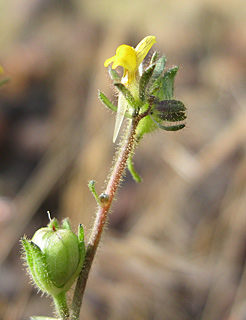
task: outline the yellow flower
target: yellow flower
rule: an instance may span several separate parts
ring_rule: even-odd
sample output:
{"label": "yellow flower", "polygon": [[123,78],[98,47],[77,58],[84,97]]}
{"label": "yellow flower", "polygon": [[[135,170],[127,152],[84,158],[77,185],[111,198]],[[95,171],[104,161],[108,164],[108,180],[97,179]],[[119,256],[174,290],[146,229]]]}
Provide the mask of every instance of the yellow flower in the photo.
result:
{"label": "yellow flower", "polygon": [[4,70],[2,66],[0,64],[0,74],[3,74],[4,72]]}
{"label": "yellow flower", "polygon": [[[135,49],[132,47],[124,44],[119,46],[116,51],[116,55],[108,59],[104,62],[104,66],[106,67],[113,62],[112,68],[114,69],[120,66],[124,68],[123,76],[120,82],[125,85],[131,92],[137,100],[138,94],[138,83],[139,69],[140,65],[143,61],[149,51],[156,41],[156,36],[147,36],[137,45]],[[126,109],[127,109],[127,104],[124,97],[120,94],[119,96],[117,113],[113,139],[115,141],[122,123]]]}

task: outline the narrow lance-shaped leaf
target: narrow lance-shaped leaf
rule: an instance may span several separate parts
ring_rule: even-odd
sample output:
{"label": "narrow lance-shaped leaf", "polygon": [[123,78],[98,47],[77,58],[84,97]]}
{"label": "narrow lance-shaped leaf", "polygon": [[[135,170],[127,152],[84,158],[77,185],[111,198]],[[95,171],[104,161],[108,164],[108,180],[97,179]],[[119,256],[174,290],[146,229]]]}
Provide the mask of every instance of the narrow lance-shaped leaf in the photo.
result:
{"label": "narrow lance-shaped leaf", "polygon": [[[117,112],[117,106],[114,105],[100,90],[98,96],[102,103],[108,108],[114,112]],[[131,119],[133,117],[128,113],[126,111],[125,115],[126,117]]]}
{"label": "narrow lance-shaped leaf", "polygon": [[145,98],[146,89],[155,69],[156,65],[151,64],[148,68],[146,68],[141,77],[139,83],[139,99],[144,102]]}
{"label": "narrow lance-shaped leaf", "polygon": [[122,94],[129,105],[136,109],[138,106],[134,98],[129,89],[128,89],[121,83],[115,83],[114,85]]}
{"label": "narrow lance-shaped leaf", "polygon": [[132,176],[134,180],[138,183],[142,182],[142,180],[140,176],[135,169],[132,161],[132,157],[133,155],[131,154],[128,159],[127,162],[128,169]]}
{"label": "narrow lance-shaped leaf", "polygon": [[117,107],[112,103],[111,102],[100,90],[98,96],[102,103],[108,108],[115,112],[117,112]]}

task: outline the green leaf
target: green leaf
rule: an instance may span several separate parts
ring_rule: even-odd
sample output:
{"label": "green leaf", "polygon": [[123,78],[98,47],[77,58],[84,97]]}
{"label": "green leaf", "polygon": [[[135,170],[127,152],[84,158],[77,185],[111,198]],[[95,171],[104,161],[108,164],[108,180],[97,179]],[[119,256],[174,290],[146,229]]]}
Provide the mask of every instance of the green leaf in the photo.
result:
{"label": "green leaf", "polygon": [[99,97],[99,98],[104,105],[108,108],[115,112],[117,112],[117,107],[112,103],[110,101],[100,90],[98,95]]}
{"label": "green leaf", "polygon": [[143,101],[145,100],[145,96],[146,88],[152,76],[156,66],[154,63],[154,65],[151,65],[147,68],[146,68],[141,77],[139,83],[139,98],[142,102]]}
{"label": "green leaf", "polygon": [[154,89],[152,92],[152,94],[153,94],[161,100],[169,100],[173,98],[174,88],[174,79],[176,75],[179,68],[180,67],[175,66],[164,73],[163,77],[159,78],[158,80],[158,84]]}
{"label": "green leaf", "polygon": [[139,108],[138,107],[138,105],[135,100],[133,96],[130,91],[131,90],[129,90],[121,83],[114,83],[114,85],[122,94],[126,100],[129,105],[131,106],[135,109]]}
{"label": "green leaf", "polygon": [[161,124],[157,121],[154,119],[155,118],[151,116],[151,118],[156,125],[161,129],[167,131],[177,131],[182,129],[186,126],[185,125],[184,123],[175,125],[165,126]]}
{"label": "green leaf", "polygon": [[137,183],[141,183],[142,181],[141,177],[140,176],[135,169],[132,161],[132,154],[131,154],[128,159],[127,161],[128,169],[131,174],[133,178]]}
{"label": "green leaf", "polygon": [[[117,107],[112,103],[110,101],[100,90],[98,95],[99,97],[99,98],[104,105],[111,110],[115,112],[117,112]],[[132,119],[132,116],[130,114],[126,112],[125,115],[128,118]]]}
{"label": "green leaf", "polygon": [[96,201],[100,206],[101,204],[99,197],[95,188],[95,185],[96,181],[94,180],[90,180],[88,184],[88,187],[92,193],[95,198]]}
{"label": "green leaf", "polygon": [[[156,64],[155,70],[154,70],[152,78],[154,80],[156,80],[160,78],[164,72],[165,67],[166,63],[166,58],[167,57],[163,56],[158,60],[157,60],[155,64]],[[154,83],[154,86],[158,85],[156,84],[158,83]]]}
{"label": "green leaf", "polygon": [[153,104],[152,113],[155,117],[155,118],[167,121],[173,122],[182,121],[186,119],[187,117],[185,113],[186,109],[183,103],[180,101],[172,99],[173,100],[165,100],[157,102]]}

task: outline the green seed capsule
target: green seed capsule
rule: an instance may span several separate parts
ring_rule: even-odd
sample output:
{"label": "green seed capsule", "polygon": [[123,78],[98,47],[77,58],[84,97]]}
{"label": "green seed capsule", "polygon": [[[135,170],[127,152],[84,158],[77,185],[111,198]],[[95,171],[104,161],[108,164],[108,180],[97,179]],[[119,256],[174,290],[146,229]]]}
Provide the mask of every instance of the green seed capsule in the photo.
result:
{"label": "green seed capsule", "polygon": [[56,221],[51,222],[47,227],[39,229],[34,235],[31,241],[25,238],[22,239],[22,243],[25,253],[28,266],[32,277],[38,288],[47,293],[54,296],[60,293],[68,291],[81,270],[84,259],[85,252],[85,248],[83,236],[83,230],[82,226],[79,226],[79,235],[77,236],[71,229],[68,220],[65,220],[61,229]]}
{"label": "green seed capsule", "polygon": [[75,272],[78,266],[80,258],[78,243],[78,239],[76,235],[70,230],[62,229],[54,231],[47,227],[47,228],[38,229],[31,241],[38,246],[41,250],[45,257],[47,265],[47,269],[49,277],[52,282],[55,286],[59,288],[65,285]]}

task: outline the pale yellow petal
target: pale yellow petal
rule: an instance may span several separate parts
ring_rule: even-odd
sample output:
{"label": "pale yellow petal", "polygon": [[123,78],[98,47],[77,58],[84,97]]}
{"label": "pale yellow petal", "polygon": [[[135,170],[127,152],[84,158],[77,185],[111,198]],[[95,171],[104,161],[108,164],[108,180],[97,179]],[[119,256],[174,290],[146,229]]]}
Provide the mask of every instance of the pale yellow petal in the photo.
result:
{"label": "pale yellow petal", "polygon": [[3,74],[4,72],[4,70],[2,66],[0,64],[0,74]]}
{"label": "pale yellow petal", "polygon": [[139,43],[135,49],[137,56],[137,67],[139,67],[139,66],[142,62],[148,53],[151,48],[156,42],[156,37],[154,36],[147,36]]}
{"label": "pale yellow petal", "polygon": [[121,93],[119,94],[118,103],[118,107],[117,112],[115,125],[113,137],[113,142],[117,141],[116,140],[121,127],[124,117],[127,107],[127,103],[125,99]]}

